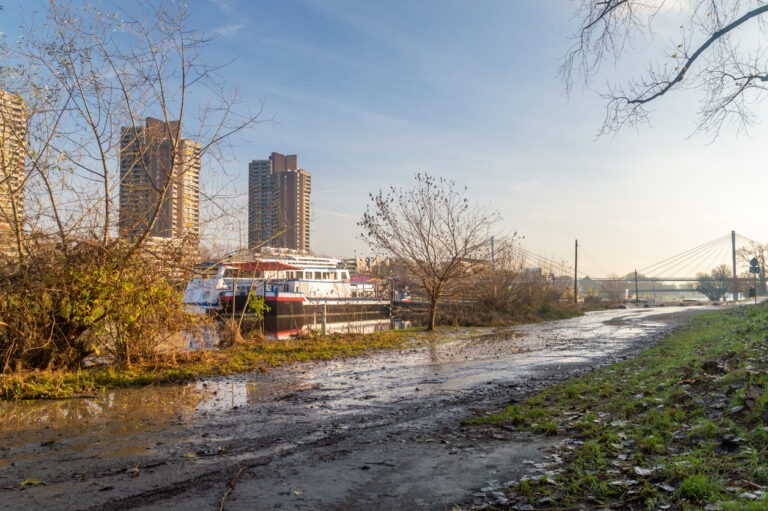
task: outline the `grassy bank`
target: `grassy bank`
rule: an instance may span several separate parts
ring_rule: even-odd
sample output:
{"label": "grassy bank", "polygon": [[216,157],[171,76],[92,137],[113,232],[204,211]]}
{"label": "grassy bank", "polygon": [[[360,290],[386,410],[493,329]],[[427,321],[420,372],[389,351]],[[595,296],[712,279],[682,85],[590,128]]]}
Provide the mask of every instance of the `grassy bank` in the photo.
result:
{"label": "grassy bank", "polygon": [[417,332],[401,330],[380,332],[372,334],[349,334],[309,335],[301,338],[277,341],[249,340],[226,348],[165,354],[152,363],[138,364],[128,368],[118,368],[110,366],[89,368],[78,371],[47,371],[25,372],[0,376],[0,399],[5,400],[60,398],[97,392],[111,388],[185,382],[197,377],[224,375],[245,372],[263,371],[288,364],[313,360],[319,361],[358,355],[370,351],[401,348],[412,344]]}
{"label": "grassy bank", "polygon": [[594,509],[633,510],[644,509],[754,511],[768,509],[765,493],[768,475],[768,307],[761,305],[703,314],[695,318],[690,325],[634,359],[607,367],[548,389],[497,414],[475,421],[502,428],[564,437],[562,461],[536,478],[522,481],[507,490],[510,501],[500,509]]}

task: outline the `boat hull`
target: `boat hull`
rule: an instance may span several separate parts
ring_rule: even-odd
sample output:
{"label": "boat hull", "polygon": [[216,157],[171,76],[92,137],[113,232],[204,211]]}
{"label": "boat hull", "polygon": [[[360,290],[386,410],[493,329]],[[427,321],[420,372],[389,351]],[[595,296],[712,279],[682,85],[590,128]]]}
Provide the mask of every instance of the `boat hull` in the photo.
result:
{"label": "boat hull", "polygon": [[[281,293],[276,295],[272,294],[263,297],[268,309],[264,314],[264,331],[268,333],[285,332],[297,332],[307,328],[320,327],[324,324],[364,321],[389,317],[390,303],[387,301],[372,299],[308,299],[301,295],[292,293]],[[232,305],[234,301],[234,313],[239,314],[243,312],[246,304],[246,296],[238,296],[231,300],[224,301],[220,314],[224,317],[233,313]]]}

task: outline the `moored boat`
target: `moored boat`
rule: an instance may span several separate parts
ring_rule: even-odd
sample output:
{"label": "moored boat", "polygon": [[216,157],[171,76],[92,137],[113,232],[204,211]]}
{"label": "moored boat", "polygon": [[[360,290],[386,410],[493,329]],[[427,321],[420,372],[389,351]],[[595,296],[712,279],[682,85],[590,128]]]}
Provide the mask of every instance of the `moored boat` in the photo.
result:
{"label": "moored boat", "polygon": [[247,312],[247,303],[254,297],[262,298],[268,307],[264,320],[265,330],[272,331],[301,330],[307,325],[365,320],[384,317],[389,310],[390,302],[380,292],[379,287],[370,281],[363,282],[350,279],[349,272],[338,259],[293,255],[286,255],[278,258],[266,258],[253,261],[228,261],[207,265],[198,265],[196,275],[188,282],[184,295],[185,306],[192,312],[217,314],[223,316]]}

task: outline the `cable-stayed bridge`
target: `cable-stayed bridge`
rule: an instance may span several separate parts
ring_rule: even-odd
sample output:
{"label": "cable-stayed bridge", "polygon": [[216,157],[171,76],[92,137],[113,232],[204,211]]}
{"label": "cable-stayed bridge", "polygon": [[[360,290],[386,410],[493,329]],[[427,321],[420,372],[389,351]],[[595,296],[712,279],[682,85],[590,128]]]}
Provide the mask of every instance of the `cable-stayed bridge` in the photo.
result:
{"label": "cable-stayed bridge", "polygon": [[589,276],[578,270],[579,247],[577,241],[573,261],[556,261],[531,252],[517,245],[512,249],[526,268],[540,268],[542,273],[561,282],[571,280],[580,298],[592,295],[609,295],[614,299],[633,299],[657,301],[705,300],[709,298],[698,290],[713,286],[721,286],[728,290],[722,294],[724,299],[742,298],[752,294],[750,288],[756,289],[756,294],[766,294],[765,273],[765,256],[760,243],[743,235],[733,232],[666,258],[646,267],[629,271],[623,275]]}

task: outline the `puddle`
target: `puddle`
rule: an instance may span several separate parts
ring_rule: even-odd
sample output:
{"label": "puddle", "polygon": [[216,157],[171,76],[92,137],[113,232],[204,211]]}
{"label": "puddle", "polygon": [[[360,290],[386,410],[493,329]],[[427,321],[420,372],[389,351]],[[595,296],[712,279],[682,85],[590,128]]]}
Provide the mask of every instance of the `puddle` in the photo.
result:
{"label": "puddle", "polygon": [[214,412],[267,403],[291,399],[297,393],[307,391],[318,387],[308,382],[296,381],[284,374],[282,378],[277,378],[266,375],[258,375],[251,379],[245,379],[237,377],[203,381],[196,384],[198,390],[206,395],[206,399],[197,405],[196,412]]}
{"label": "puddle", "polygon": [[[84,455],[103,454],[108,451],[112,456],[124,456],[146,452],[153,447],[134,440],[139,436],[155,431],[160,431],[186,420],[206,398],[206,394],[189,385],[177,386],[161,386],[139,389],[124,389],[89,397],[16,403],[0,402],[0,446],[7,451],[22,446],[36,445],[40,447],[27,455],[35,457],[45,450],[65,451]],[[8,458],[3,458],[0,467],[10,462]]]}

